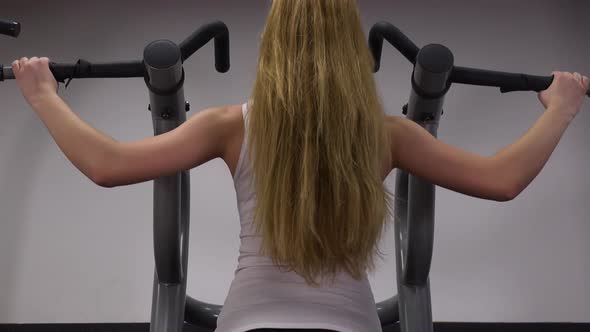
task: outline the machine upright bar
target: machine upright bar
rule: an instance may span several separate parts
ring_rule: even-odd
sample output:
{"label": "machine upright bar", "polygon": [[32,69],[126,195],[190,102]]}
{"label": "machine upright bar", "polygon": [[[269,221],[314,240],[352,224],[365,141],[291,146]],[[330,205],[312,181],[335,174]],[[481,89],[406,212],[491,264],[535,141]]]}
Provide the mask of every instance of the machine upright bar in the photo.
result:
{"label": "machine upright bar", "polygon": [[[435,194],[435,185],[402,170],[398,170],[396,180],[395,215],[396,269],[397,275],[401,332],[433,332],[433,327],[429,275],[433,249]],[[412,78],[412,89],[407,110],[407,117],[420,125],[436,138],[437,131],[442,112],[444,97],[450,85],[449,79],[453,66],[453,55],[444,45],[426,45],[418,54]]]}
{"label": "machine upright bar", "polygon": [[[184,324],[186,293],[188,252],[190,181],[188,170],[173,175],[154,179],[154,249],[156,264],[154,279],[150,332],[181,332]],[[171,131],[186,121],[186,109],[183,89],[184,77],[180,48],[171,41],[160,40],[149,44],[143,52],[147,71],[146,84],[149,90],[151,112],[155,136]]]}

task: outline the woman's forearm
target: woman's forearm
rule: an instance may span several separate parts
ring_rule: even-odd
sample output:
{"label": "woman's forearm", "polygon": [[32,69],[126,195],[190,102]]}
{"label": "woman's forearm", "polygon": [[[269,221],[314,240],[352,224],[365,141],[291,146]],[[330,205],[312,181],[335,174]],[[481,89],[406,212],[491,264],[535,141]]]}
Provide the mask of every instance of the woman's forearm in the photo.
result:
{"label": "woman's forearm", "polygon": [[513,190],[514,197],[518,196],[533,180],[541,171],[555,149],[572,119],[559,110],[549,108],[545,112],[525,135],[515,142],[494,155],[494,157],[502,171],[503,174]]}
{"label": "woman's forearm", "polygon": [[107,165],[108,161],[112,154],[117,141],[110,137],[100,132],[80,119],[58,95],[53,95],[41,99],[32,106],[45,125],[58,146],[66,156],[73,164],[77,168],[92,181],[97,182],[102,171],[101,167]]}

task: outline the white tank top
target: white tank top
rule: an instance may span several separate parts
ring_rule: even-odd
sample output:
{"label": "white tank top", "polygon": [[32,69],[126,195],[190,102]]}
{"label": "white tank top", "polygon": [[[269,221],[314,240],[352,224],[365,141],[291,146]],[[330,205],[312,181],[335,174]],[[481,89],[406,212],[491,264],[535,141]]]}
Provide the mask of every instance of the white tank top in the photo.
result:
{"label": "white tank top", "polygon": [[279,271],[270,258],[259,255],[261,237],[255,234],[252,219],[255,197],[252,168],[246,152],[248,103],[242,105],[245,126],[244,137],[239,159],[234,176],[234,181],[241,227],[238,265],[221,313],[218,319],[216,332],[243,332],[254,329],[267,328],[303,329],[308,328],[325,329],[343,332],[381,332],[381,328],[372,291],[366,273],[362,280],[356,281],[347,273],[340,273],[333,284],[323,284],[319,289],[308,286],[303,278],[294,272]]}

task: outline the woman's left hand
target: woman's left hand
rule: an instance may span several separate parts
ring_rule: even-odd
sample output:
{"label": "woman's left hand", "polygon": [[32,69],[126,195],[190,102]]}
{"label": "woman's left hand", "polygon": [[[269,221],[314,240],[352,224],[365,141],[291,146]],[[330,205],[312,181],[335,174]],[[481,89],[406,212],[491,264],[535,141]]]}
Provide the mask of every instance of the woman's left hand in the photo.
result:
{"label": "woman's left hand", "polygon": [[19,60],[13,61],[12,66],[13,72],[18,85],[20,88],[23,95],[27,101],[33,108],[43,100],[48,97],[51,97],[57,94],[57,82],[49,68],[49,59],[45,57],[42,58],[34,57],[30,59],[24,57]]}

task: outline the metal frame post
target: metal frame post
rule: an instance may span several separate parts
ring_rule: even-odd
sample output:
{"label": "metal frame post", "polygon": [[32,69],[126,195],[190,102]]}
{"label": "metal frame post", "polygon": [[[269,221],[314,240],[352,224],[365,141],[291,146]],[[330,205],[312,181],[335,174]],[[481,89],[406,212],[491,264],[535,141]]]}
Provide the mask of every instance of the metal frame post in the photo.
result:
{"label": "metal frame post", "polygon": [[[395,215],[394,220],[395,228],[396,268],[398,284],[399,310],[401,332],[433,332],[433,327],[429,275],[432,256],[434,231],[435,186],[420,178],[409,174],[402,170],[398,170],[395,195]],[[412,90],[409,102],[404,111],[409,119],[419,124],[435,137],[442,112],[444,97],[450,86],[448,79],[453,67],[453,55],[446,47],[436,44],[424,46],[418,53],[412,78]]]}
{"label": "metal frame post", "polygon": [[[154,180],[154,240],[155,258],[157,262],[154,277],[152,311],[150,332],[181,332],[183,327],[186,297],[186,291],[189,235],[190,186],[189,171],[160,178]],[[144,59],[147,74],[146,83],[149,90],[151,111],[155,136],[163,134],[176,128],[186,121],[186,106],[183,89],[184,75],[180,47],[171,41],[161,40],[150,43],[144,50]]]}

